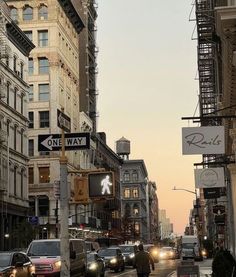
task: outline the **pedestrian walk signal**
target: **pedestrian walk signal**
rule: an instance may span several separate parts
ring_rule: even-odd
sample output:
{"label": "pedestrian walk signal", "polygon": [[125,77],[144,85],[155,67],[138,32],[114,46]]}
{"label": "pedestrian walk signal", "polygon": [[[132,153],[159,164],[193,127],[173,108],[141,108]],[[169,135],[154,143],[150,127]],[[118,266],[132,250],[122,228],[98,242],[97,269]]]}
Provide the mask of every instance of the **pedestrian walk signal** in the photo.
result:
{"label": "pedestrian walk signal", "polygon": [[89,198],[102,198],[113,197],[114,195],[114,173],[109,171],[108,172],[90,173],[88,174],[89,194]]}

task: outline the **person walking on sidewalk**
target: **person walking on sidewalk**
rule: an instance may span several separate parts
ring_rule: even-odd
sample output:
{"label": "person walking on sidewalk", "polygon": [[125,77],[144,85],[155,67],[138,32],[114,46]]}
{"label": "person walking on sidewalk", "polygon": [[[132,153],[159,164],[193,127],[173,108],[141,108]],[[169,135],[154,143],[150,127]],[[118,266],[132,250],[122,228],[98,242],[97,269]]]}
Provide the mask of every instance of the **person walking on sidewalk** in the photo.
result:
{"label": "person walking on sidewalk", "polygon": [[140,277],[148,277],[151,271],[150,266],[150,265],[152,266],[152,270],[155,270],[155,267],[154,262],[152,258],[149,254],[148,252],[144,251],[144,249],[143,244],[139,244],[138,249],[139,251],[136,253],[135,258],[135,265],[137,272],[137,276]]}

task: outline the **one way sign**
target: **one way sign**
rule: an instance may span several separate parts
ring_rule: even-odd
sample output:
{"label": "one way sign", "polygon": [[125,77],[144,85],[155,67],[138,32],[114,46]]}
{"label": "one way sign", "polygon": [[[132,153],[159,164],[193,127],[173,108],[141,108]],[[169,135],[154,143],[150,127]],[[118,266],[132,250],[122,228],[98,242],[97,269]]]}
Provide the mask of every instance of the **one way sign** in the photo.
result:
{"label": "one way sign", "polygon": [[[67,133],[69,134],[65,134],[65,149],[66,151],[71,150],[78,150],[89,149],[90,147],[90,133]],[[60,151],[62,148],[62,143],[61,134],[49,134],[45,135],[39,135],[38,138],[38,150],[39,152],[46,151]]]}

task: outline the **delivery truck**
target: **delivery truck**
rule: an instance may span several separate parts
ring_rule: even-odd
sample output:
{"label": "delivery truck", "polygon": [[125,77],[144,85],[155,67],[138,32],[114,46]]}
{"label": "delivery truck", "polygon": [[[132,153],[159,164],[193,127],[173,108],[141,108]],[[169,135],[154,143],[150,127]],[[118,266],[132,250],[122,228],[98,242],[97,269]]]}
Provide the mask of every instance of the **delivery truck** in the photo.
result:
{"label": "delivery truck", "polygon": [[202,260],[202,258],[198,236],[194,235],[183,235],[181,241],[181,258],[182,260],[191,259],[198,260]]}

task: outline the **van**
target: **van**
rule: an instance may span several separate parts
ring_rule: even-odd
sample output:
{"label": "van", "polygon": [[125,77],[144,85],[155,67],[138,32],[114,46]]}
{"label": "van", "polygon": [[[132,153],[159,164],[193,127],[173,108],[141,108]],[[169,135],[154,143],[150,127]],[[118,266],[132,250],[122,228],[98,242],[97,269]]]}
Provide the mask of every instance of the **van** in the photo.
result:
{"label": "van", "polygon": [[[55,277],[60,276],[61,263],[60,250],[60,239],[43,239],[41,240],[33,240],[30,244],[28,248],[26,253],[30,258],[32,262],[35,267],[35,275],[39,277]],[[70,263],[70,276],[85,276],[86,264],[86,247],[84,241],[80,239],[69,239]]]}
{"label": "van", "polygon": [[202,260],[202,257],[200,249],[200,245],[199,241],[198,236],[194,235],[183,235],[181,241],[181,256],[182,260],[188,259],[201,260]]}

